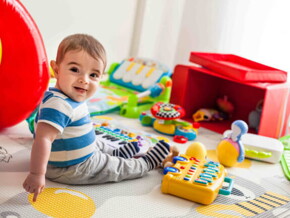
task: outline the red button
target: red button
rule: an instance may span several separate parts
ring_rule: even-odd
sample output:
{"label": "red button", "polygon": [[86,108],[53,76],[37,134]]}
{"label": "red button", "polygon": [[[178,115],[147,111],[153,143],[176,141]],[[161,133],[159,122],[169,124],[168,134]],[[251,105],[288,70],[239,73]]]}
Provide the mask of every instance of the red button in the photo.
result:
{"label": "red button", "polygon": [[173,137],[173,141],[179,143],[186,143],[188,140],[186,137],[178,135],[176,135]]}

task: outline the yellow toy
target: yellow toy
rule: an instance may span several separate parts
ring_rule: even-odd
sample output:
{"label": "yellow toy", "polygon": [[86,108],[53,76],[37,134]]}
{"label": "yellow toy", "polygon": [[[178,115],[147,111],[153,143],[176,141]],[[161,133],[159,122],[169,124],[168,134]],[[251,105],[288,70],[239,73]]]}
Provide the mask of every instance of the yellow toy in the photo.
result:
{"label": "yellow toy", "polygon": [[202,143],[198,142],[195,142],[190,145],[189,146],[187,149],[185,154],[188,156],[191,156],[196,158],[200,160],[204,160],[205,159],[207,155],[207,151],[205,147]]}
{"label": "yellow toy", "polygon": [[[173,161],[174,165],[171,167],[166,167],[164,170],[164,175],[161,187],[161,192],[170,194],[193,201],[199,203],[207,205],[212,203],[216,198],[218,194],[226,195],[230,195],[233,185],[233,179],[226,177],[227,172],[224,167],[220,164],[216,162],[210,161],[206,161],[203,153],[201,156],[202,159],[198,159],[194,156],[182,155],[174,157]],[[201,146],[203,144],[199,143],[189,147],[186,153],[191,154],[196,153],[193,151],[191,151],[192,148]],[[228,190],[221,189],[224,182],[229,183]]]}
{"label": "yellow toy", "polygon": [[244,160],[245,156],[245,151],[243,144],[241,140],[242,135],[246,134],[248,130],[248,126],[247,125],[244,121],[240,120],[237,120],[232,123],[231,128],[231,132],[230,130],[229,135],[224,138],[218,145],[216,151],[217,149],[217,156],[220,163],[227,167],[231,167],[235,165],[236,163],[241,162]]}

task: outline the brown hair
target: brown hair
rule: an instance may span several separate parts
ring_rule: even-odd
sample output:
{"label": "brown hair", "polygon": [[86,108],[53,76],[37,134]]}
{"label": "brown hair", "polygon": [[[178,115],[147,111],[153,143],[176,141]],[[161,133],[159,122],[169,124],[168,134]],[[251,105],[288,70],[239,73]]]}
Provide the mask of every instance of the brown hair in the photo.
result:
{"label": "brown hair", "polygon": [[100,60],[102,61],[104,65],[104,69],[105,69],[107,62],[105,49],[101,43],[93,37],[89,35],[85,34],[73,34],[63,39],[59,45],[57,53],[56,62],[58,64],[62,61],[65,55],[68,51],[75,50],[83,50],[85,51],[96,60]]}

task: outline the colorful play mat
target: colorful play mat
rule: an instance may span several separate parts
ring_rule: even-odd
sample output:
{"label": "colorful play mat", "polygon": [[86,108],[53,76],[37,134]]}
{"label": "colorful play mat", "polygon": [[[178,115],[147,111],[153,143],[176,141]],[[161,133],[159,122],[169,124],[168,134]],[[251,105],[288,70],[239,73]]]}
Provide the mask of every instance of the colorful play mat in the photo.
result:
{"label": "colorful play mat", "polygon": [[[25,122],[18,125],[1,133],[0,138],[0,217],[83,217],[185,217],[226,217],[230,218],[247,217],[290,217],[290,183],[284,176],[279,164],[270,164],[246,159],[245,161],[232,168],[227,168],[228,176],[234,180],[232,194],[228,196],[219,195],[213,203],[207,206],[196,203],[171,195],[161,193],[162,169],[157,169],[152,171],[147,175],[139,179],[123,181],[118,183],[110,183],[99,185],[92,185],[74,186],[55,183],[47,181],[46,187],[34,204],[31,199],[32,196],[23,190],[22,183],[29,170],[29,159],[32,141],[32,137]],[[217,161],[215,147],[222,136],[205,129],[201,128],[196,140],[206,145],[209,160]],[[103,119],[118,121],[128,129],[142,131],[162,137],[151,128],[142,126],[137,120],[125,118],[115,114],[109,114],[110,119],[102,116]],[[184,152],[191,142],[184,144],[172,143]],[[166,137],[171,141],[172,137]]]}

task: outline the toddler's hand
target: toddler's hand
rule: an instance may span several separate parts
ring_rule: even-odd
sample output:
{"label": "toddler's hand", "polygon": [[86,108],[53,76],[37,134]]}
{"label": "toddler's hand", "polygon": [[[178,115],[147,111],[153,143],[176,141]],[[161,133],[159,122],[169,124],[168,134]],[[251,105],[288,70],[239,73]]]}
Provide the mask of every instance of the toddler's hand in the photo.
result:
{"label": "toddler's hand", "polygon": [[173,165],[173,159],[174,157],[179,155],[179,149],[177,147],[173,146],[170,147],[170,152],[168,156],[164,159],[161,165],[162,168],[168,167]]}
{"label": "toddler's hand", "polygon": [[23,184],[23,188],[28,192],[30,193],[34,193],[33,200],[34,203],[36,201],[38,196],[42,191],[45,185],[45,175],[41,175],[29,173],[29,174],[25,180]]}

